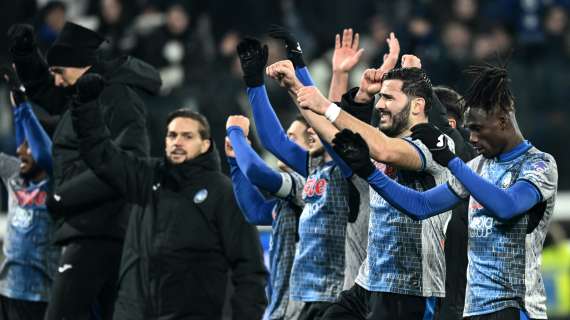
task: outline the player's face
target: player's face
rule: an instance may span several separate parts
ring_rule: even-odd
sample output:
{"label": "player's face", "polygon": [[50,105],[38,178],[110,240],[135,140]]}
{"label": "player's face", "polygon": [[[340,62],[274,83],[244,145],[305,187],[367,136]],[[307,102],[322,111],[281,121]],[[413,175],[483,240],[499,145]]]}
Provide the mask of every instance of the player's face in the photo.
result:
{"label": "player's face", "polygon": [[[303,122],[297,121],[293,121],[287,131],[287,135],[290,140],[294,142],[302,148],[306,150],[309,150],[308,141],[307,126]],[[283,171],[287,171],[288,167],[284,163],[279,160],[277,163],[279,169]]]}
{"label": "player's face", "polygon": [[411,100],[401,90],[403,82],[400,80],[387,80],[382,83],[382,87],[380,93],[380,98],[376,105],[376,109],[379,111],[380,116],[379,127],[382,132],[389,136],[394,137],[399,135],[410,127],[410,120]]}
{"label": "player's face", "polygon": [[308,137],[308,141],[309,153],[312,157],[316,157],[320,156],[324,154],[324,147],[320,139],[317,134],[313,129],[314,128],[309,128],[307,129]]}
{"label": "player's face", "polygon": [[466,113],[466,122],[465,126],[470,130],[470,141],[477,152],[487,158],[491,158],[495,157],[501,153],[504,145],[504,139],[502,135],[503,131],[500,126],[500,120],[496,114],[487,114],[487,112],[480,108],[469,108]]}
{"label": "player's face", "polygon": [[16,151],[17,155],[20,160],[20,174],[25,175],[33,171],[33,170],[36,165],[36,163],[33,158],[31,152],[31,150],[28,145],[27,141],[24,141],[17,149]]}
{"label": "player's face", "polygon": [[49,68],[50,73],[54,76],[54,85],[58,87],[70,87],[74,85],[84,72],[84,69],[79,68],[67,67],[61,67],[55,66]]}
{"label": "player's face", "polygon": [[190,118],[180,117],[172,120],[168,126],[166,138],[166,155],[170,162],[174,164],[179,164],[197,157],[207,152],[211,143],[209,139],[203,139],[199,132],[201,126],[199,122]]}

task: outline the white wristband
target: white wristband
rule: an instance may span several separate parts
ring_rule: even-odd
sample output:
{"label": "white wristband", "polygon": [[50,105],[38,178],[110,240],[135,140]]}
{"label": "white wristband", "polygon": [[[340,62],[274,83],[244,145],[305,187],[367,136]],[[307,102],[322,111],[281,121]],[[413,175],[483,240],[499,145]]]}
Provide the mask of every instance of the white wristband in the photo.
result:
{"label": "white wristband", "polygon": [[331,103],[327,108],[327,109],[325,112],[325,116],[330,122],[334,122],[338,117],[341,111],[341,108],[336,105],[337,104]]}

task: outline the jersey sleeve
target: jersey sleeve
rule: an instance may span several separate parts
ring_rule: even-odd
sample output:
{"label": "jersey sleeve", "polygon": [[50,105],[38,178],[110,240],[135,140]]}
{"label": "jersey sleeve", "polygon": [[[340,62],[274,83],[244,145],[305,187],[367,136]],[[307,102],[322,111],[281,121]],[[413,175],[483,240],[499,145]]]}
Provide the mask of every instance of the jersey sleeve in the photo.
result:
{"label": "jersey sleeve", "polygon": [[299,207],[304,207],[303,190],[305,182],[305,178],[296,172],[291,171],[289,172],[282,172],[281,174],[283,181],[282,187],[278,192],[274,194],[277,197],[291,201],[295,205]]}
{"label": "jersey sleeve", "polygon": [[558,184],[558,173],[556,161],[550,154],[544,153],[540,153],[527,160],[523,165],[521,171],[517,180],[526,180],[536,187],[541,197],[541,200],[544,201],[552,197],[556,193]]}
{"label": "jersey sleeve", "polygon": [[[434,160],[430,151],[426,145],[422,141],[417,139],[413,140],[409,137],[403,139],[414,146],[420,157],[422,161],[422,167],[419,171],[424,171],[431,174],[435,176],[440,174],[447,169],[439,164]],[[447,137],[449,146],[452,151],[454,150],[454,146],[452,138]]]}

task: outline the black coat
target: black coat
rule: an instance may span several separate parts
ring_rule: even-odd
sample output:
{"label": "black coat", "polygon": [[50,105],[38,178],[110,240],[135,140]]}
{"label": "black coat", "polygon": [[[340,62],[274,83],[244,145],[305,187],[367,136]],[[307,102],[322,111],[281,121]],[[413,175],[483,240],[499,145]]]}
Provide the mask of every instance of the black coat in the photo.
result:
{"label": "black coat", "polygon": [[267,303],[264,290],[267,274],[263,261],[259,237],[256,228],[246,222],[236,203],[229,178],[221,173],[219,156],[213,147],[203,155],[179,165],[172,165],[167,160],[141,158],[119,150],[111,140],[108,131],[105,127],[96,101],[73,109],[73,121],[80,140],[82,156],[95,173],[114,187],[133,206],[124,246],[119,279],[119,289],[114,319],[162,319],[172,319],[213,320],[221,318],[227,281],[227,274],[230,269],[235,290],[232,300],[233,319],[255,320],[261,318]]}
{"label": "black coat", "polygon": [[[64,243],[72,239],[82,237],[101,237],[122,240],[125,232],[129,211],[124,202],[108,184],[100,180],[82,161],[79,154],[79,143],[71,122],[70,110],[72,88],[60,88],[54,86],[53,78],[49,73],[43,59],[36,53],[25,57],[13,57],[20,77],[32,101],[38,104],[50,113],[61,117],[53,135],[53,170],[54,192],[59,200],[59,212],[52,212],[61,221],[54,237],[57,242]],[[144,97],[158,93],[161,83],[159,74],[152,66],[134,58],[125,57],[111,61],[97,63],[87,71],[101,73],[108,82],[99,98],[103,107],[104,121],[115,143],[123,150],[142,156],[149,155],[149,145],[146,124]]]}

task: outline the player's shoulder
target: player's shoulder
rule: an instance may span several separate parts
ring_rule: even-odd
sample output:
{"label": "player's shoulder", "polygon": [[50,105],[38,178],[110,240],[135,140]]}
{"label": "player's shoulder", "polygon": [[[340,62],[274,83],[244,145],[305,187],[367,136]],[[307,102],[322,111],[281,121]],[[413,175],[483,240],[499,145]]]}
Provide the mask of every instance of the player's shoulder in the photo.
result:
{"label": "player's shoulder", "polygon": [[546,152],[542,151],[537,148],[533,146],[527,152],[523,165],[523,169],[539,172],[550,172],[557,173],[557,164],[555,158],[550,154]]}
{"label": "player's shoulder", "polygon": [[534,146],[527,151],[527,155],[528,161],[542,161],[549,164],[556,166],[556,161],[554,157],[550,154],[546,152],[542,151]]}

